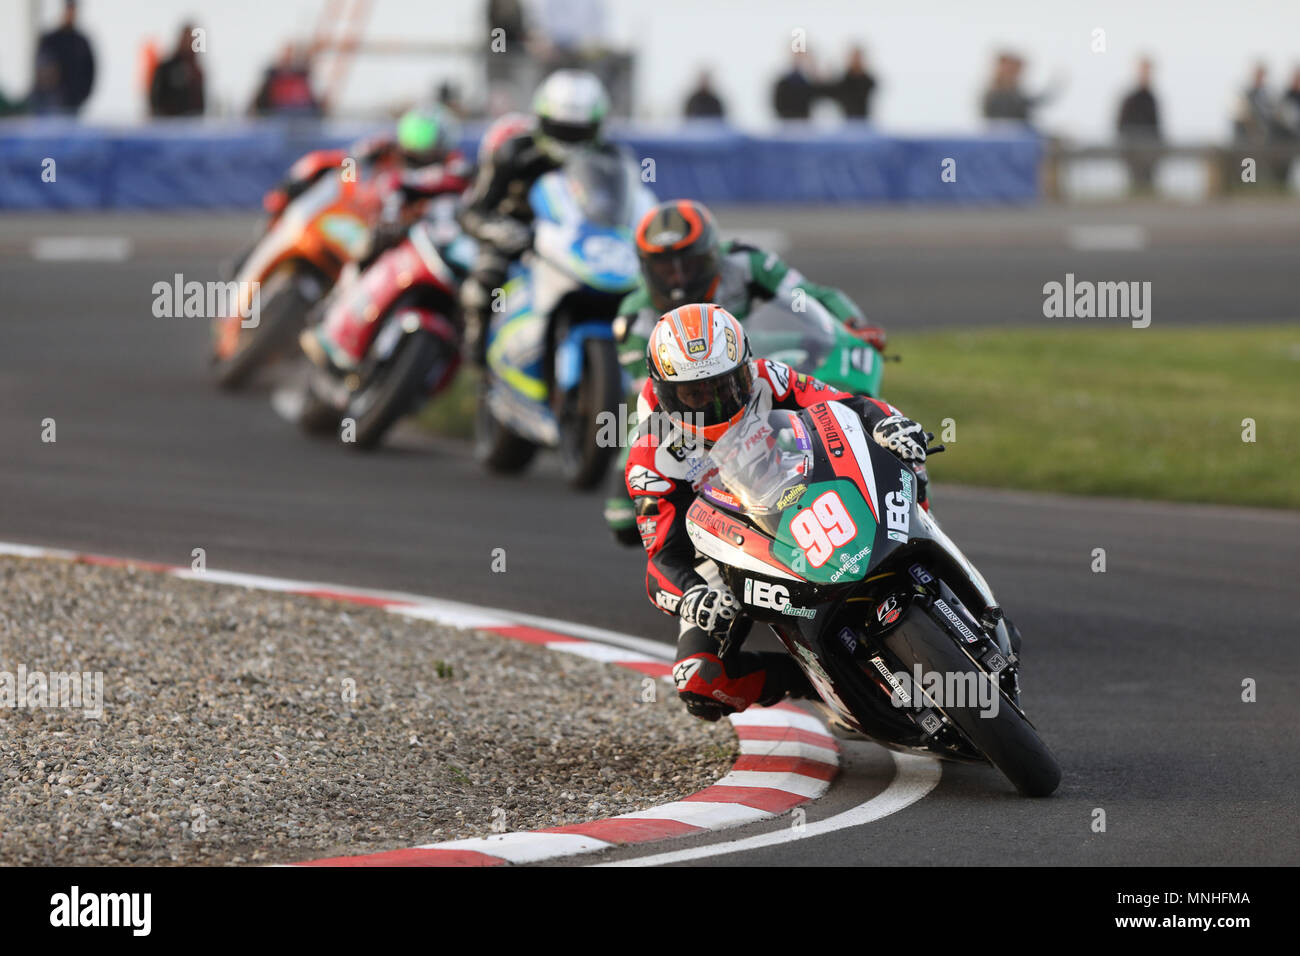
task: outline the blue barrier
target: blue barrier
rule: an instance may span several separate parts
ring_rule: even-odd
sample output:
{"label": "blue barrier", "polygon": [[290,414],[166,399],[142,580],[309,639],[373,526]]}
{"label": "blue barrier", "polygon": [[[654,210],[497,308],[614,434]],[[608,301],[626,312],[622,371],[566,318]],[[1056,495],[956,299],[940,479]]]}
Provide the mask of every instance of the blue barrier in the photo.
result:
{"label": "blue barrier", "polygon": [[[612,137],[632,149],[648,174],[653,160],[653,189],[663,197],[692,197],[714,203],[1025,203],[1037,200],[1041,141],[1030,133],[1009,132],[971,137],[903,137],[882,135],[863,125],[830,132],[791,129],[758,137],[706,121],[663,130],[626,127],[613,130]],[[345,146],[377,127],[271,121],[221,124],[181,121],[113,131],[56,120],[20,120],[0,123],[0,209],[161,209],[254,207],[296,158],[312,148]],[[479,132],[473,129],[463,145],[472,152]],[[948,159],[956,175],[946,182],[941,174]]]}

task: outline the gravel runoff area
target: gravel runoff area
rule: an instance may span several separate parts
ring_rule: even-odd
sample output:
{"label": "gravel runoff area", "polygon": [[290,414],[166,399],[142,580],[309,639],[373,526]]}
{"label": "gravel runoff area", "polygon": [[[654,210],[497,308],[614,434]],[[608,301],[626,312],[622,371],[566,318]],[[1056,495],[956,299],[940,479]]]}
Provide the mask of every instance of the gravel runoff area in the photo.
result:
{"label": "gravel runoff area", "polygon": [[[662,804],[710,785],[729,770],[739,750],[729,723],[708,724],[689,717],[668,685],[654,680],[653,702],[639,673],[499,637],[480,635],[363,606],[177,579],[152,572],[43,560],[0,558],[0,865],[233,864],[288,862],[579,822]],[[36,673],[102,672],[103,717],[86,717],[95,681],[86,681],[81,709],[41,707]],[[25,668],[26,687],[14,686]]]}

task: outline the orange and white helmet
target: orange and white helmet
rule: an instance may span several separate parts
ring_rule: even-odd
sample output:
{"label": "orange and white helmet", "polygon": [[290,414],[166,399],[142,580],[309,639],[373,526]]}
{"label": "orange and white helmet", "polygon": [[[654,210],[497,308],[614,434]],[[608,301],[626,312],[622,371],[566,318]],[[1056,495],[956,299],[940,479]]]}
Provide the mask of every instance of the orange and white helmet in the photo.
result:
{"label": "orange and white helmet", "polygon": [[710,444],[717,441],[742,415],[753,393],[753,375],[749,342],[739,321],[722,307],[712,304],[691,304],[674,309],[661,317],[651,333],[647,347],[647,363],[652,387],[661,410],[680,422],[684,430]]}

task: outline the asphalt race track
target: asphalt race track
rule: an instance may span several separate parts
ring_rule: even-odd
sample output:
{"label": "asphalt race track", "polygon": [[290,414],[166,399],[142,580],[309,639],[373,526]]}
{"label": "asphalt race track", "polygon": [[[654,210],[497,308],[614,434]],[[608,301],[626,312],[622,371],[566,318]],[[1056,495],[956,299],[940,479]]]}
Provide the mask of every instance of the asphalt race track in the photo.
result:
{"label": "asphalt race track", "polygon": [[[391,448],[367,457],[304,438],[271,410],[266,391],[221,396],[205,379],[207,327],[200,319],[156,319],[150,312],[153,282],[214,277],[214,264],[248,232],[250,219],[107,217],[98,220],[10,217],[0,221],[0,540],[82,549],[183,565],[200,546],[210,567],[414,592],[524,611],[670,640],[676,627],[644,600],[642,557],[609,541],[596,497],[569,493],[547,462],[519,481],[485,476],[463,445],[400,434]],[[876,821],[778,845],[694,861],[757,864],[1295,864],[1299,845],[1300,679],[1295,578],[1300,562],[1300,514],[1082,499],[944,487],[942,457],[934,463],[936,514],[986,577],[1025,634],[1024,703],[1065,770],[1060,791],[1049,801],[1024,801],[991,769],[945,766],[938,786],[920,801]],[[865,226],[843,213],[735,212],[740,225],[765,221],[791,243],[790,258],[820,281],[842,284],[890,329],[1041,321],[1041,285],[1070,271],[1155,283],[1154,323],[1294,320],[1299,224],[1262,206],[1258,219],[1126,210],[1110,218],[1140,228],[1139,248],[1079,249],[1066,224],[1039,210],[993,216],[864,214]],[[890,784],[892,761],[879,747],[850,743],[842,777],[807,814],[810,825],[862,804]],[[37,261],[28,250],[34,237],[88,233],[131,238],[123,261]],[[601,862],[693,847],[688,840],[601,855]],[[774,828],[772,823],[696,838],[700,844],[726,842]],[[506,549],[507,573],[491,572],[492,549]],[[1089,569],[1097,546],[1107,549],[1107,573]],[[1245,677],[1258,682],[1258,702],[1240,700]],[[40,441],[45,418],[56,420],[57,442]],[[1096,808],[1106,811],[1106,831],[1091,829]]]}

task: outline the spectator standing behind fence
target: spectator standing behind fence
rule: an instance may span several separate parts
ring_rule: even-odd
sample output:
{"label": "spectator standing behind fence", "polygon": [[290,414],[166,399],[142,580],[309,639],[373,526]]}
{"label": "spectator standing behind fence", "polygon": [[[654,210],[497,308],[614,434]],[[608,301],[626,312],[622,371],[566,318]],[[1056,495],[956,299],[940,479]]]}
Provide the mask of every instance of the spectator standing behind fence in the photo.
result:
{"label": "spectator standing behind fence", "polygon": [[[1283,120],[1282,103],[1269,92],[1267,85],[1268,74],[1266,65],[1258,62],[1253,69],[1250,84],[1241,96],[1234,124],[1235,137],[1238,143],[1252,148],[1265,147],[1284,142],[1287,138],[1287,132]],[[1270,156],[1259,163],[1260,167],[1270,171],[1278,181],[1285,182],[1289,174],[1290,154],[1274,153],[1269,149]]]}
{"label": "spectator standing behind fence", "polygon": [[205,109],[204,86],[204,77],[195,48],[195,27],[188,23],[181,27],[176,47],[172,55],[158,64],[153,71],[149,95],[151,116],[168,117],[202,115]]}
{"label": "spectator standing behind fence", "polygon": [[822,92],[821,86],[812,75],[807,54],[803,52],[796,52],[792,54],[791,68],[776,81],[773,90],[773,106],[777,116],[783,120],[808,120],[811,115],[813,103]]}
{"label": "spectator standing behind fence", "polygon": [[702,69],[699,74],[696,86],[685,101],[684,110],[684,116],[688,118],[703,118],[722,119],[725,115],[725,108],[723,103],[713,90],[710,71]]}
{"label": "spectator standing behind fence", "polygon": [[76,27],[77,3],[73,0],[65,0],[62,25],[40,37],[35,56],[34,84],[29,103],[31,111],[40,114],[76,114],[90,95],[95,78],[95,60],[89,41]]}
{"label": "spectator standing behind fence", "polygon": [[1290,86],[1279,102],[1278,109],[1278,125],[1290,140],[1300,140],[1300,66],[1293,73]]}
{"label": "spectator standing behind fence", "polygon": [[285,44],[277,63],[267,69],[253,104],[253,111],[259,115],[300,116],[319,116],[322,110],[311,86],[309,61],[306,55],[298,51],[293,44]]}
{"label": "spectator standing behind fence", "polygon": [[1239,102],[1237,114],[1234,124],[1234,132],[1238,140],[1260,141],[1267,140],[1273,131],[1273,126],[1275,119],[1275,107],[1272,96],[1267,89],[1267,67],[1262,63],[1258,63],[1254,68],[1250,85],[1243,92]]}
{"label": "spectator standing behind fence", "polygon": [[1016,54],[1004,51],[997,54],[992,79],[983,99],[982,110],[984,118],[991,120],[1011,120],[1033,125],[1033,111],[1048,102],[1058,94],[1060,83],[1054,82],[1038,96],[1024,93],[1021,82],[1025,61]]}
{"label": "spectator standing behind fence", "polygon": [[875,76],[866,68],[864,49],[860,46],[854,46],[850,51],[848,63],[845,72],[841,78],[830,86],[829,91],[831,95],[840,105],[846,118],[852,120],[865,120],[870,118],[872,97],[877,86]]}
{"label": "spectator standing behind fence", "polygon": [[1156,159],[1154,155],[1142,151],[1142,147],[1151,147],[1161,141],[1157,100],[1151,89],[1152,63],[1147,57],[1139,60],[1137,86],[1122,99],[1117,120],[1117,130],[1122,144],[1136,148],[1126,157],[1131,179],[1133,189],[1146,190],[1152,189]]}

